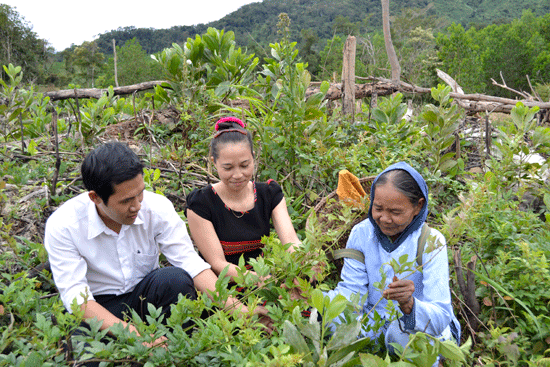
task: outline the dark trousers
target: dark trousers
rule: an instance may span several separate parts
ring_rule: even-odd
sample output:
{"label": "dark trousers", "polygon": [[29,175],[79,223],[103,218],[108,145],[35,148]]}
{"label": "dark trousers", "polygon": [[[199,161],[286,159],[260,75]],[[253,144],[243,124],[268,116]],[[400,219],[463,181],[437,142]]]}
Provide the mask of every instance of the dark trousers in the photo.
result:
{"label": "dark trousers", "polygon": [[95,300],[118,318],[123,319],[125,313],[130,309],[135,310],[143,320],[148,314],[147,304],[151,303],[157,308],[162,308],[162,314],[165,314],[164,321],[170,316],[170,305],[177,303],[179,294],[181,294],[192,300],[196,299],[197,295],[192,278],[185,270],[175,267],[165,267],[154,270],[141,280],[136,286],[132,292],[120,295],[94,295]]}
{"label": "dark trousers", "polygon": [[[181,294],[192,300],[196,299],[197,295],[192,278],[186,271],[180,268],[172,267],[165,267],[154,270],[141,280],[136,286],[132,292],[120,295],[94,295],[94,299],[114,315],[120,319],[124,319],[124,314],[131,309],[136,311],[142,320],[149,314],[147,304],[151,303],[157,308],[162,308],[163,322],[165,322],[170,315],[170,305],[177,303],[179,294]],[[80,366],[92,367],[99,366],[98,362],[85,362]],[[184,329],[192,325],[192,322],[190,321],[183,325]],[[83,326],[89,329],[87,323],[83,322],[81,326]],[[81,334],[78,330],[75,334]]]}

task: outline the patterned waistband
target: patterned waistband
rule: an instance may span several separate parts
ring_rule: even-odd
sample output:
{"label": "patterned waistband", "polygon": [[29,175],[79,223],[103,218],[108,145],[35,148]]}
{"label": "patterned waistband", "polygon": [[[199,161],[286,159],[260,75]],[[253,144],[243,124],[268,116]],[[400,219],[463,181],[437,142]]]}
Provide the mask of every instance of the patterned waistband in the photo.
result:
{"label": "patterned waistband", "polygon": [[251,241],[235,241],[237,242],[220,241],[225,255],[232,255],[240,253],[248,252],[263,248],[265,246],[261,242],[261,240],[255,240]]}

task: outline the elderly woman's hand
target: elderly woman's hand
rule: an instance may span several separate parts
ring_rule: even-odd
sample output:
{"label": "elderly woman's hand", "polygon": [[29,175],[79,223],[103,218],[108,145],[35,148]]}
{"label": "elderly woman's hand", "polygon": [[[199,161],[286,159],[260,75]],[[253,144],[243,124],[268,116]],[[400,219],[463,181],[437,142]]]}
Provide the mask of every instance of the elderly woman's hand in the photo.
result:
{"label": "elderly woman's hand", "polygon": [[413,308],[414,302],[413,294],[415,289],[414,282],[411,280],[403,279],[405,280],[400,280],[394,275],[393,281],[383,293],[383,297],[389,300],[393,300],[398,302],[400,308],[404,314],[410,314]]}

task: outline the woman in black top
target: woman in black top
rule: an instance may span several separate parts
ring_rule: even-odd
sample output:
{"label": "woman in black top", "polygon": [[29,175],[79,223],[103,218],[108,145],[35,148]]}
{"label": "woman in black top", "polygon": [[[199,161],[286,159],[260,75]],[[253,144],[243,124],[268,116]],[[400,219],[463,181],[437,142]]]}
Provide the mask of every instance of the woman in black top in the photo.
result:
{"label": "woman in black top", "polygon": [[[300,242],[292,225],[281,188],[273,179],[263,183],[252,181],[254,170],[254,159],[251,135],[246,129],[242,121],[234,117],[222,118],[216,123],[215,132],[210,145],[210,157],[218,172],[220,182],[195,190],[188,195],[186,213],[191,235],[201,254],[218,276],[224,268],[229,267],[227,275],[233,278],[237,275],[236,266],[242,254],[246,260],[260,256],[262,247],[261,238],[270,234],[270,218],[282,244],[298,245]],[[289,251],[293,251],[292,245]]]}

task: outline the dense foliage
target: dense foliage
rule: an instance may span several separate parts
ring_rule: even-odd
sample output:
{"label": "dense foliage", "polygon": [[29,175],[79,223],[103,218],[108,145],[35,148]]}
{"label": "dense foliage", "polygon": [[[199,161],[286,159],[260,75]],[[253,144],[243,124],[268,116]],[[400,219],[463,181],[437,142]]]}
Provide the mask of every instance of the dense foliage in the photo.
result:
{"label": "dense foliage", "polygon": [[[36,33],[32,31],[32,26],[14,9],[7,5],[0,3],[0,65],[7,65],[10,63],[22,66],[27,70],[25,77],[27,82],[44,83],[47,69],[50,65],[51,51],[47,49],[47,42],[40,39]],[[3,70],[0,70],[0,79],[4,79],[7,77]]]}

